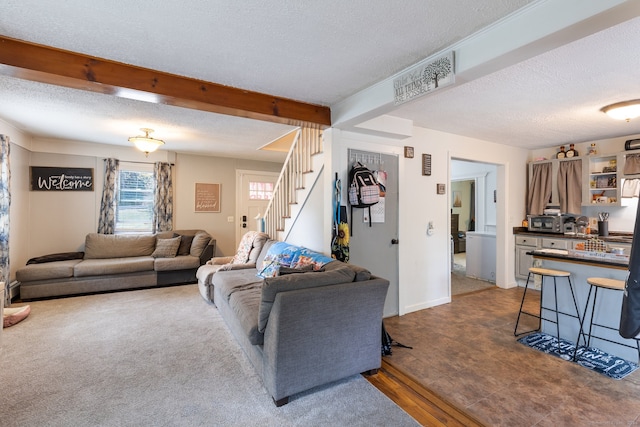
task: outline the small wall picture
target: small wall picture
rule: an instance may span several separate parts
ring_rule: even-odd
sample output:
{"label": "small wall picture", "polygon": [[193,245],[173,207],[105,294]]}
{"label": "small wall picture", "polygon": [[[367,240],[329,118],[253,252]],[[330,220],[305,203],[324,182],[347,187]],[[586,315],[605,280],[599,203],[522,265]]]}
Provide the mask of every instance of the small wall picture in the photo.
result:
{"label": "small wall picture", "polygon": [[462,201],[460,191],[453,191],[452,196],[453,197],[452,202],[452,206],[458,208],[458,207],[462,207]]}
{"label": "small wall picture", "polygon": [[220,212],[220,184],[196,183],[195,186],[195,212]]}
{"label": "small wall picture", "polygon": [[414,147],[408,146],[404,146],[404,157],[407,158],[413,158],[414,156]]}
{"label": "small wall picture", "polygon": [[437,194],[445,194],[446,190],[446,187],[444,183],[438,183],[437,186]]}

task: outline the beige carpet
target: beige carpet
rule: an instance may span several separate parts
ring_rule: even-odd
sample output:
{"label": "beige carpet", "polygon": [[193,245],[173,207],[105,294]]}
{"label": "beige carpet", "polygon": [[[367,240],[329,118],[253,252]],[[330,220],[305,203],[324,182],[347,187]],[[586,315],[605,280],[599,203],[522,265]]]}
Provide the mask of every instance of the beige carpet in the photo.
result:
{"label": "beige carpet", "polygon": [[326,426],[417,425],[413,419],[359,375],[293,396],[289,404],[277,409],[242,351],[236,343],[214,306],[209,305],[199,296],[196,285],[182,286],[31,302],[31,315],[23,321],[3,331],[0,365],[0,426]]}

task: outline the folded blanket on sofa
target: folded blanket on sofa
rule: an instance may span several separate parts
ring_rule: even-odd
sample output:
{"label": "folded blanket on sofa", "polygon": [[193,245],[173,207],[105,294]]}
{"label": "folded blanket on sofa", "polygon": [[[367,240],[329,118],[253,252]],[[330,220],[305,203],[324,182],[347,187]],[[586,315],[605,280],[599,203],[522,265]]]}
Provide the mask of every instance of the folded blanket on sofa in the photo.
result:
{"label": "folded blanket on sofa", "polygon": [[33,264],[45,263],[49,262],[70,260],[77,259],[84,259],[84,252],[65,252],[63,253],[58,253],[37,257],[32,258],[27,261],[26,265]]}

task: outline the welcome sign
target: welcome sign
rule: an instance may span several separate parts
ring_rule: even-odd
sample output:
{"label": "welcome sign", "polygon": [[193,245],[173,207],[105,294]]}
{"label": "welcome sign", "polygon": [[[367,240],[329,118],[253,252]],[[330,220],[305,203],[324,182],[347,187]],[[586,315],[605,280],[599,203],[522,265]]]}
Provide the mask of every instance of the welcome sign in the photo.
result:
{"label": "welcome sign", "polygon": [[51,167],[41,167],[31,166],[30,171],[31,191],[93,191],[93,168],[73,168]]}

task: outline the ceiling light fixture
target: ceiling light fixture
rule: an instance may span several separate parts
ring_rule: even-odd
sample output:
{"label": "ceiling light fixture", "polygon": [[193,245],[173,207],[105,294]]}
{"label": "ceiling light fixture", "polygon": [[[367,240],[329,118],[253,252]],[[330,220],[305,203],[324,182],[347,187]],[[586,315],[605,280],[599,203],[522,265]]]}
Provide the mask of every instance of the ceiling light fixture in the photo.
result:
{"label": "ceiling light fixture", "polygon": [[632,119],[640,116],[640,98],[635,100],[626,101],[607,105],[600,110],[605,113],[611,117],[618,120],[625,120],[628,122]]}
{"label": "ceiling light fixture", "polygon": [[153,129],[145,128],[139,129],[146,134],[143,136],[136,136],[128,138],[128,141],[132,142],[139,150],[144,152],[147,157],[150,152],[153,152],[157,150],[159,146],[164,145],[164,141],[150,137],[149,134],[153,132]]}

